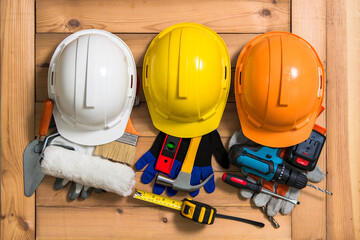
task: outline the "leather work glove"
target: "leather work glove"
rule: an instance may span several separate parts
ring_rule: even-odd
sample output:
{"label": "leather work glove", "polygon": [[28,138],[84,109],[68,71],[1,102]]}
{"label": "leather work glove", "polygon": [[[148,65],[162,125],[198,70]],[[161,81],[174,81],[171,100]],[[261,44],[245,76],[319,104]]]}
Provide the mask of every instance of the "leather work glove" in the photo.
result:
{"label": "leather work glove", "polygon": [[[229,168],[229,163],[227,157],[227,153],[222,143],[221,139],[216,129],[214,131],[203,136],[202,136],[196,155],[194,165],[192,170],[190,184],[192,185],[196,185],[214,173],[211,164],[211,158],[213,154],[220,165],[224,168]],[[148,184],[154,179],[158,172],[155,168],[156,162],[161,150],[166,134],[162,132],[160,132],[154,142],[150,150],[143,155],[138,161],[135,166],[137,170],[141,170],[147,165],[146,169],[145,169],[141,179],[143,183]],[[175,179],[180,171],[187,152],[188,150],[191,139],[189,138],[183,138],[181,143],[172,168],[170,174],[164,174],[171,178]],[[204,186],[205,192],[212,193],[215,189],[214,175]],[[160,194],[165,190],[165,186],[155,183],[153,190],[155,194]],[[171,196],[175,195],[178,192],[167,186],[167,193]],[[200,192],[199,190],[192,192],[189,194],[194,197]]]}
{"label": "leather work glove", "polygon": [[[277,198],[271,196],[265,193],[254,194],[252,190],[242,189],[240,191],[241,196],[245,198],[251,198],[257,207],[261,207],[266,206],[266,212],[268,216],[273,216],[280,212],[285,215],[291,212],[295,205],[287,201]],[[284,184],[280,184],[275,182],[269,182],[259,177],[252,174],[246,175],[248,174],[242,171],[242,174],[247,177],[248,180],[255,183],[261,183],[263,187],[282,196],[287,197],[291,199],[297,200],[300,193],[301,189],[290,187]],[[234,133],[231,138],[229,142],[229,150],[233,145],[238,144],[256,145],[258,144],[246,138],[240,129],[240,131]],[[314,170],[306,173],[304,173],[307,177],[309,181],[317,183],[320,182],[324,179],[325,175],[321,168],[317,165]]]}
{"label": "leather work glove", "polygon": [[[216,160],[222,168],[229,169],[229,163],[227,153],[222,142],[219,134],[217,130],[212,131],[212,132],[202,136],[196,156],[194,166],[192,171],[190,185],[197,185],[208,178],[212,174],[214,173],[211,163],[212,155],[214,155]],[[210,180],[204,185],[204,188],[207,193],[212,193],[215,189],[215,185],[214,176],[212,176]],[[199,194],[199,190],[192,192],[190,194],[193,198]]]}
{"label": "leather work glove", "polygon": [[[142,175],[141,180],[144,184],[148,184],[154,179],[158,172],[155,168],[156,164],[162,148],[163,144],[165,140],[166,134],[162,132],[159,132],[151,148],[139,159],[135,165],[136,170],[140,170],[147,166],[144,171]],[[170,174],[166,174],[162,172],[160,172],[173,179],[177,176],[180,170],[189,145],[190,139],[183,138],[180,144],[179,149],[177,153],[176,158],[174,161]],[[168,195],[172,196],[178,193],[171,188],[155,183],[152,191],[156,194],[162,194],[166,187]]]}
{"label": "leather work glove", "polygon": [[[59,190],[63,188],[70,182],[71,182],[71,186],[69,191],[68,196],[70,200],[74,200],[78,198],[80,194],[82,199],[84,199],[88,198],[90,194],[93,189],[93,187],[86,186],[70,181],[67,179],[60,178],[56,178],[56,180],[54,184],[54,189]],[[95,147],[91,146],[85,146],[73,143],[73,142],[67,140],[61,136],[58,136],[52,141],[50,145],[53,145],[62,147],[71,150],[77,151],[88,155],[92,155],[93,152]],[[95,193],[100,193],[104,190],[99,189],[95,189]]]}

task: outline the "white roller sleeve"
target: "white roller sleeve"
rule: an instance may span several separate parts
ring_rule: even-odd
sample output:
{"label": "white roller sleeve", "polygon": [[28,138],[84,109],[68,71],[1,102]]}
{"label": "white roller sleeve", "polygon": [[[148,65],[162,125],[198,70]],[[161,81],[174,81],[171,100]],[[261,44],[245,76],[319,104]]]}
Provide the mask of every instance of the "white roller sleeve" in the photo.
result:
{"label": "white roller sleeve", "polygon": [[65,178],[83,185],[98,188],[124,196],[128,196],[130,195],[135,184],[135,173],[132,168],[131,168],[126,165],[109,161],[96,156],[90,156],[74,151],[55,146],[48,146],[44,152],[44,157],[41,163],[41,169],[44,174],[61,178]]}

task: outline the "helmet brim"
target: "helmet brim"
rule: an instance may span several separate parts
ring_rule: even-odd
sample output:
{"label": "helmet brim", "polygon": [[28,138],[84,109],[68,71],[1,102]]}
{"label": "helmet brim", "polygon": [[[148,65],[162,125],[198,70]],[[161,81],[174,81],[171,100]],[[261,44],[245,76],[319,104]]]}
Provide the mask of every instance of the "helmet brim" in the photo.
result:
{"label": "helmet brim", "polygon": [[53,112],[54,118],[56,123],[57,129],[61,136],[62,136],[68,140],[81,145],[92,146],[101,145],[109,143],[121,137],[124,133],[128,120],[130,116],[131,110],[126,112],[122,120],[115,125],[113,127],[99,130],[93,130],[91,131],[87,129],[82,129],[76,126],[72,127],[62,119],[62,118],[55,104]]}
{"label": "helmet brim", "polygon": [[295,130],[286,131],[280,132],[271,131],[264,129],[260,127],[257,127],[253,124],[244,116],[240,116],[240,122],[242,130],[245,136],[255,142],[262,145],[270,147],[281,148],[286,147],[293,146],[307,140],[310,136],[317,116],[313,114],[312,118],[310,118],[308,124],[299,129]]}
{"label": "helmet brim", "polygon": [[223,103],[222,109],[219,109],[214,115],[207,119],[201,121],[191,122],[181,122],[169,119],[164,119],[153,107],[148,105],[152,121],[155,127],[159,130],[169,135],[177,137],[186,138],[192,138],[202,136],[209,133],[218,128],[220,122],[222,117],[225,106]]}

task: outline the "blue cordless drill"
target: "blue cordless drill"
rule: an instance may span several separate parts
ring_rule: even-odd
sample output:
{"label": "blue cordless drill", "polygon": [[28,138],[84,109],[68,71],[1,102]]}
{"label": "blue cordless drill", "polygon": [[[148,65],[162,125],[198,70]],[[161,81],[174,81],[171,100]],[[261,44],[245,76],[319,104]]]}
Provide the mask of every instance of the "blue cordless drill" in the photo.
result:
{"label": "blue cordless drill", "polygon": [[273,181],[291,186],[297,188],[301,189],[306,187],[308,181],[306,176],[300,172],[289,167],[283,163],[283,159],[279,157],[281,149],[266,147],[259,145],[234,145],[231,149],[229,153],[229,159],[232,164],[241,168],[247,173],[251,173],[260,177],[268,181]]}
{"label": "blue cordless drill", "polygon": [[284,164],[284,160],[280,156],[282,149],[276,148],[272,148],[254,144],[239,144],[231,147],[229,154],[229,159],[232,164],[243,169],[243,171],[247,173],[251,173],[264,179],[267,181],[273,181],[290,186],[296,188],[301,189],[307,186],[309,186],[326,193],[333,195],[333,194],[325,190],[313,185],[309,183],[306,175],[299,171]]}

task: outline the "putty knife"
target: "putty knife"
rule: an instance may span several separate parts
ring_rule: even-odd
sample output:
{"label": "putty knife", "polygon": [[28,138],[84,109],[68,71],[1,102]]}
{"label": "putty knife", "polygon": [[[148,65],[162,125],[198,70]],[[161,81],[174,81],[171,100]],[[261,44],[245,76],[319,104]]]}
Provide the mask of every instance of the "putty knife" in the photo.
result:
{"label": "putty knife", "polygon": [[46,143],[49,138],[45,138],[48,130],[51,119],[54,103],[51,99],[47,99],[44,104],[39,127],[38,133],[39,137],[28,144],[24,151],[23,156],[24,185],[24,192],[27,197],[29,197],[33,194],[45,175],[41,172],[40,163],[42,156],[43,149],[46,147]]}

